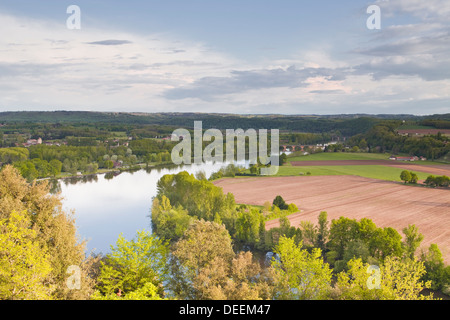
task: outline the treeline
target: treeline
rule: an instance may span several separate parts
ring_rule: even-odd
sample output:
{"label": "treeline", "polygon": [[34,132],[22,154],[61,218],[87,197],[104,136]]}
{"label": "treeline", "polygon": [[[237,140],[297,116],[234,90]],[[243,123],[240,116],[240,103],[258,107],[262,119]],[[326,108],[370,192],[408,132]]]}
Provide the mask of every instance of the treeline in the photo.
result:
{"label": "treeline", "polygon": [[419,123],[424,126],[428,126],[433,127],[437,129],[450,129],[450,120],[438,120],[432,119],[434,120],[424,120]]}
{"label": "treeline", "polygon": [[282,134],[280,138],[281,139],[280,144],[284,144],[284,143],[288,144],[299,145],[311,145],[328,143],[328,142],[336,140],[336,138],[341,138],[340,133],[333,133],[335,134],[329,133],[290,133],[288,134]]}
{"label": "treeline", "polygon": [[357,146],[362,144],[367,146],[369,152],[379,152],[383,153],[388,152],[395,154],[401,153],[418,156],[422,156],[432,160],[438,159],[444,156],[450,152],[450,148],[449,137],[440,134],[417,137],[402,136],[398,134],[396,130],[401,123],[397,121],[389,121],[376,125],[364,134],[360,134],[353,137],[346,143],[350,146]]}
{"label": "treeline", "polygon": [[53,112],[0,112],[0,121],[8,124],[33,122],[38,123],[56,123],[65,124],[69,123],[100,124],[156,125],[167,126],[179,128],[193,128],[194,121],[203,121],[203,128],[232,129],[241,128],[245,130],[250,128],[259,129],[273,129],[318,133],[339,131],[343,136],[349,136],[366,131],[380,120],[375,116],[308,116],[292,115],[288,116],[278,115],[236,115],[230,114],[166,113],[139,114],[123,113],[78,112],[66,111],[55,111]]}
{"label": "treeline", "polygon": [[98,169],[111,169],[115,167],[132,166],[138,163],[161,163],[171,161],[170,151],[174,143],[153,139],[146,139],[130,141],[129,146],[117,143],[110,144],[106,143],[100,143],[92,138],[78,138],[68,139],[68,144],[59,146],[42,144],[38,145],[33,145],[27,148],[22,147],[0,148],[0,165],[12,164],[21,172],[24,177],[30,181],[37,178],[41,178],[60,175],[63,172],[74,175],[80,172],[89,174],[97,172]]}
{"label": "treeline", "polygon": [[426,185],[434,187],[449,187],[450,185],[450,177],[443,175],[445,176],[437,176],[431,175],[427,177],[427,178],[424,182]]}

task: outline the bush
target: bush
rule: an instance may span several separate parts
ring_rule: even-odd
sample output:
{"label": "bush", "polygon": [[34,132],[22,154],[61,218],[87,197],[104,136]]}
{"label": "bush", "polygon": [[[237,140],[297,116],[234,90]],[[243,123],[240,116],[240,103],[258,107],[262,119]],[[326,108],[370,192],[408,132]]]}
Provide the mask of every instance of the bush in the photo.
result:
{"label": "bush", "polygon": [[284,200],[280,195],[277,195],[273,201],[273,205],[277,207],[282,210],[284,210],[288,209],[288,206]]}

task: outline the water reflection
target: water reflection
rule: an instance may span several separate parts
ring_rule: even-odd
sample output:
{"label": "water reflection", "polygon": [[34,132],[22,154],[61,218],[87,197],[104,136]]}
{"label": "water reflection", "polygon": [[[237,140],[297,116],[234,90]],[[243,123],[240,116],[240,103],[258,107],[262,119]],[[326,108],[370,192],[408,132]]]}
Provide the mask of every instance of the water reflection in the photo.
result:
{"label": "water reflection", "polygon": [[[106,253],[110,251],[110,245],[114,245],[121,232],[125,238],[130,239],[134,237],[137,230],[143,230],[151,231],[150,214],[152,199],[156,194],[157,190],[156,186],[157,182],[163,175],[185,171],[194,174],[202,170],[208,178],[212,173],[227,165],[227,163],[204,163],[190,165],[149,168],[131,172],[111,172],[104,174],[62,179],[52,182],[52,190],[60,191],[63,198],[63,206],[66,211],[75,211],[76,222],[80,238],[87,240],[87,252]],[[235,164],[248,167],[245,162]]]}

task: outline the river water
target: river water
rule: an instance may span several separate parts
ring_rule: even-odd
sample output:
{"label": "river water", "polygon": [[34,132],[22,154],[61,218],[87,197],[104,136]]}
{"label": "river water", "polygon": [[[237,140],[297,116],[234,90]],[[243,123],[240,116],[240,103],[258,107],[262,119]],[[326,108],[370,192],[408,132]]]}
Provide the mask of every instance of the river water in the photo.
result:
{"label": "river water", "polygon": [[[227,163],[205,163],[173,167],[144,169],[133,172],[122,172],[118,174],[99,174],[80,178],[60,179],[56,187],[63,198],[63,207],[66,212],[74,211],[79,238],[87,241],[86,254],[91,252],[107,254],[110,250],[110,246],[115,244],[120,234],[129,240],[135,237],[136,231],[141,230],[151,231],[150,211],[152,203],[152,199],[157,193],[157,182],[164,174],[172,174],[184,171],[194,174],[202,170],[208,178],[214,172],[227,165]],[[247,166],[243,161],[235,165]]]}

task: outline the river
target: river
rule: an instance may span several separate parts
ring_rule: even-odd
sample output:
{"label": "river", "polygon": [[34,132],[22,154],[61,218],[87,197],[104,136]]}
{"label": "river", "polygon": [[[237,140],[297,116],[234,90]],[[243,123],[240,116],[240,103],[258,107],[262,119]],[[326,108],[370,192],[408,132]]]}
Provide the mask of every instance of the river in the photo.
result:
{"label": "river", "polygon": [[[58,180],[56,187],[60,192],[63,199],[63,209],[68,212],[73,211],[80,240],[87,240],[86,253],[92,252],[105,254],[110,251],[110,246],[115,244],[118,237],[121,233],[128,241],[135,237],[136,231],[141,230],[151,231],[151,224],[150,213],[153,198],[157,192],[157,182],[164,174],[172,174],[184,171],[194,174],[202,170],[209,176],[214,172],[227,165],[227,163],[205,163],[172,167],[159,167],[129,172],[124,171],[119,174],[98,174],[84,177]],[[246,166],[244,161],[235,165]]]}

